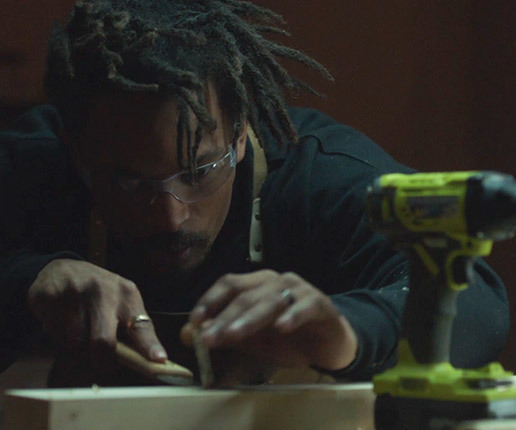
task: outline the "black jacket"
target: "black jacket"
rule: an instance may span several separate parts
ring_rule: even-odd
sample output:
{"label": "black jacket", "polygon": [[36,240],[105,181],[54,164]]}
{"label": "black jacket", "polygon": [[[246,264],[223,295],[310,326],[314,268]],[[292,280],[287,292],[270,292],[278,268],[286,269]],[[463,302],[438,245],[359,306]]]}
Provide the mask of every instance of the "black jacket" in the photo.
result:
{"label": "black jacket", "polygon": [[[364,216],[364,198],[366,186],[384,172],[409,172],[361,133],[311,109],[291,108],[290,114],[300,137],[299,145],[288,148],[280,148],[269,135],[266,154],[269,172],[261,191],[265,266],[281,272],[294,271],[330,296],[358,333],[359,352],[354,364],[334,375],[354,379],[366,379],[394,364],[402,311],[408,290],[408,268],[406,258],[393,251],[386,240],[369,229]],[[0,134],[0,369],[15,357],[25,338],[37,325],[26,310],[26,295],[28,288],[44,265],[56,258],[86,258],[87,229],[90,204],[88,191],[74,170],[64,147],[55,134],[61,123],[56,110],[50,106],[40,106],[20,118],[13,129]],[[189,311],[203,292],[219,277],[227,272],[240,273],[256,269],[247,260],[251,209],[252,167],[252,150],[248,141],[246,156],[238,166],[229,215],[213,247],[212,256],[194,276],[163,280],[143,278],[123,267],[118,260],[115,245],[109,248],[107,268],[134,280],[141,290],[147,309],[151,311]],[[453,364],[462,367],[476,367],[495,359],[505,344],[509,326],[508,303],[503,283],[486,264],[480,261],[476,265],[475,283],[459,296],[451,355]]]}

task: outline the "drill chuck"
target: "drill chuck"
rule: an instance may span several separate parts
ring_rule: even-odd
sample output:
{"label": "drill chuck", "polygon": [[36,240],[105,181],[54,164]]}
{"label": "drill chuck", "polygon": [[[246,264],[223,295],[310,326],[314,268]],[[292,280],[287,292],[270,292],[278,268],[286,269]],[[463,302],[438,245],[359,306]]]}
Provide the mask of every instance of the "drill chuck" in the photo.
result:
{"label": "drill chuck", "polygon": [[516,181],[512,176],[494,172],[481,172],[472,176],[468,181],[468,188],[466,198],[466,221],[468,228],[467,235],[484,240],[503,240],[513,237],[516,231]]}

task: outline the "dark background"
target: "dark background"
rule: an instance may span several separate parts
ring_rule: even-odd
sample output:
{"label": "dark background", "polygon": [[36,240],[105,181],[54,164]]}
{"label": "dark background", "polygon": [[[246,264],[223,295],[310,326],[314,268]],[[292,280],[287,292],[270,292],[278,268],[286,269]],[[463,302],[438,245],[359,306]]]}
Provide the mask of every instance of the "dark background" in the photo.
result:
{"label": "dark background", "polygon": [[[325,82],[313,73],[291,68],[292,72],[309,81],[329,97],[324,102],[311,97],[299,98],[295,103],[319,108],[341,121],[363,131],[400,161],[423,171],[443,170],[490,169],[516,174],[514,137],[516,132],[516,2],[512,0],[489,1],[455,0],[408,1],[338,0],[257,0],[258,4],[273,8],[283,14],[294,37],[287,43],[303,50],[327,66],[336,79],[334,84]],[[44,100],[42,85],[46,39],[54,20],[64,18],[71,9],[72,0],[2,0],[0,18],[0,128],[27,108]],[[512,272],[516,257],[516,240],[495,244],[493,254],[488,260],[507,283],[513,314],[516,309],[516,275]],[[516,324],[513,324],[507,349],[502,358],[503,365],[516,371]]]}

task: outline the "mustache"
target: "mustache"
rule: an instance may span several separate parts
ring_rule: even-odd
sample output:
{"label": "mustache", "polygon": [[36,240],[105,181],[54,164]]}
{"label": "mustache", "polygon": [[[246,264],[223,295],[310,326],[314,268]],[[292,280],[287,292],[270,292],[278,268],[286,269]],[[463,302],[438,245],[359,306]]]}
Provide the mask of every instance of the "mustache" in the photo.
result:
{"label": "mustache", "polygon": [[196,247],[203,248],[209,246],[209,237],[207,233],[187,232],[188,231],[178,230],[180,231],[163,234],[158,234],[151,236],[132,239],[134,245],[142,250],[156,250],[166,252],[174,252],[189,247]]}

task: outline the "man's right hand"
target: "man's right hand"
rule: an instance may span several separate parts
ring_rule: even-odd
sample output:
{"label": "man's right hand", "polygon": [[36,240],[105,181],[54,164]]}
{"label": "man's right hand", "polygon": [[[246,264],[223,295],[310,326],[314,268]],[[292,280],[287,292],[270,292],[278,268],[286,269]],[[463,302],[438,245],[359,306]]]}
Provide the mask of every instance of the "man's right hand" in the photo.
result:
{"label": "man's right hand", "polygon": [[28,292],[28,303],[33,314],[42,322],[44,330],[50,335],[58,347],[73,352],[89,352],[93,368],[99,368],[106,359],[110,362],[114,355],[117,338],[120,329],[125,331],[135,349],[151,360],[158,362],[164,362],[168,356],[158,339],[151,322],[140,322],[127,329],[127,324],[134,316],[147,314],[139,290],[133,282],[88,262],[69,259],[59,259],[51,262],[42,269]]}

